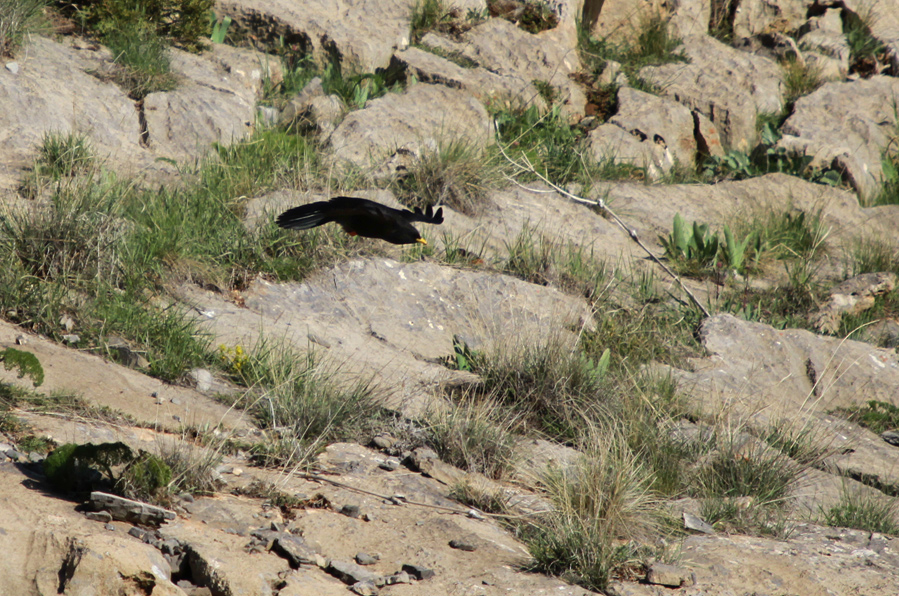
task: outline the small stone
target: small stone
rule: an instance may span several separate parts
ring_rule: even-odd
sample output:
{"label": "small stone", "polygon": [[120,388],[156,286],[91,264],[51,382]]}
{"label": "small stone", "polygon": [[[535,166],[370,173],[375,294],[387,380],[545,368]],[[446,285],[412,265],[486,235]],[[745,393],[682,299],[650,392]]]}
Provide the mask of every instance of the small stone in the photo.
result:
{"label": "small stone", "polygon": [[231,474],[235,476],[241,476],[243,472],[243,471],[240,467],[236,467],[231,470]]}
{"label": "small stone", "polygon": [[112,515],[107,511],[99,511],[97,512],[85,512],[85,517],[90,520],[105,523],[112,522]]}
{"label": "small stone", "polygon": [[425,580],[434,577],[435,573],[433,570],[425,567],[411,564],[404,564],[401,570],[418,580]]}
{"label": "small stone", "polygon": [[76,334],[64,334],[62,337],[63,341],[68,344],[77,344],[80,340],[80,336]]}
{"label": "small stone", "polygon": [[378,556],[373,556],[367,553],[360,552],[355,555],[355,561],[360,565],[373,565],[378,562],[379,558]]}
{"label": "small stone", "polygon": [[18,345],[24,345],[28,343],[28,340],[26,336],[22,335],[18,335],[15,339],[15,343]]}
{"label": "small stone", "polygon": [[156,391],[153,392],[149,395],[154,398],[158,398],[159,397],[159,393]]}
{"label": "small stone", "polygon": [[213,375],[209,370],[200,368],[194,368],[187,373],[188,378],[199,392],[207,392],[211,390],[213,383]]}
{"label": "small stone", "polygon": [[174,397],[170,400],[173,405],[181,405],[181,403],[182,403],[180,399],[176,397]]}
{"label": "small stone", "polygon": [[895,446],[899,446],[899,431],[894,430],[884,431],[880,436],[885,442]]}
{"label": "small stone", "polygon": [[132,536],[141,540],[144,540],[148,533],[144,530],[136,526],[129,529],[128,534]]}
{"label": "small stone", "polygon": [[373,580],[368,580],[354,583],[350,588],[351,591],[361,596],[376,596],[379,592],[378,588]]}
{"label": "small stone", "polygon": [[377,576],[373,573],[352,562],[336,560],[332,560],[326,570],[330,574],[336,577],[348,585],[352,585],[359,582],[374,581]]}
{"label": "small stone", "polygon": [[59,319],[59,324],[68,332],[72,330],[75,326],[75,322],[69,314],[65,314]]}
{"label": "small stone", "polygon": [[313,555],[313,561],[316,566],[322,569],[326,569],[330,564],[330,560],[326,558],[320,554],[317,553]]}
{"label": "small stone", "polygon": [[386,585],[403,584],[407,584],[411,583],[411,578],[409,574],[404,571],[400,571],[400,572],[392,575],[386,578]]}
{"label": "small stone", "polygon": [[257,106],[257,112],[258,120],[265,125],[273,125],[277,123],[280,115],[279,111],[275,108],[268,106]]}
{"label": "small stone", "polygon": [[9,449],[5,451],[5,455],[11,459],[17,461],[21,458],[25,458],[25,454],[20,452],[15,449]]}
{"label": "small stone", "polygon": [[693,581],[690,573],[686,570],[677,566],[660,563],[654,563],[650,567],[646,575],[646,582],[652,584],[678,588],[685,585],[692,585]]}
{"label": "small stone", "polygon": [[454,539],[449,542],[449,546],[454,549],[470,552],[474,551],[478,548],[472,541],[468,539],[463,538],[461,539]]}
{"label": "small stone", "polygon": [[486,519],[484,515],[474,509],[470,509],[467,513],[467,517],[475,519],[482,521]]}
{"label": "small stone", "polygon": [[28,456],[28,460],[33,463],[41,463],[44,459],[44,455],[37,452],[29,452]]}
{"label": "small stone", "polygon": [[339,513],[352,518],[360,518],[361,514],[360,506],[356,505],[345,505],[340,508]]}
{"label": "small stone", "polygon": [[700,518],[686,512],[682,512],[685,529],[696,531],[708,534],[714,534],[715,532],[714,528],[709,524]]}
{"label": "small stone", "polygon": [[14,75],[19,73],[19,66],[17,62],[9,62],[5,64],[5,68]]}
{"label": "small stone", "polygon": [[377,435],[372,440],[373,445],[381,449],[387,449],[393,446],[397,441],[395,438],[389,435]]}
{"label": "small stone", "polygon": [[382,469],[389,471],[393,471],[397,470],[400,466],[400,462],[395,458],[388,458],[388,459],[380,463],[379,466]]}
{"label": "small stone", "polygon": [[109,531],[114,531],[116,530],[116,526],[115,525],[110,523],[106,523],[105,525],[104,523],[104,528]]}

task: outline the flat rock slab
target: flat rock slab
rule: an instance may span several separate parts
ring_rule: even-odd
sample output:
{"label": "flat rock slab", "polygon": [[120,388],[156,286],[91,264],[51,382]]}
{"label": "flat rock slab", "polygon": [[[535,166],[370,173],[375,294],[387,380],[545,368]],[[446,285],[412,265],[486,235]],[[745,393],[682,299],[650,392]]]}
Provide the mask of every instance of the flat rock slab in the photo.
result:
{"label": "flat rock slab", "polygon": [[29,595],[62,593],[76,595],[132,593],[135,578],[151,579],[156,584],[153,593],[162,596],[184,595],[168,579],[170,575],[169,565],[157,549],[127,536],[124,524],[117,524],[117,532],[110,532],[74,509],[74,503],[46,493],[11,463],[0,463],[0,546],[6,554],[0,560],[0,590],[4,594]]}
{"label": "flat rock slab", "polygon": [[282,35],[286,43],[299,47],[301,51],[310,51],[320,59],[325,59],[329,52],[336,52],[346,63],[345,68],[356,67],[362,72],[374,72],[376,68],[387,67],[394,50],[408,46],[413,3],[409,0],[312,0],[299,4],[291,0],[271,0],[261,4],[250,0],[227,0],[216,4],[216,14],[230,16],[233,20],[228,35],[254,43],[274,46]]}
{"label": "flat rock slab", "polygon": [[[143,101],[150,149],[156,155],[178,160],[203,157],[214,143],[228,145],[240,141],[252,131],[254,126],[259,75],[246,68],[247,63],[258,56],[246,50],[218,50],[215,59],[172,49],[172,71],[179,75],[179,83],[174,91],[151,93]],[[265,66],[260,62],[259,69]]]}
{"label": "flat rock slab", "polygon": [[484,106],[467,92],[438,85],[420,83],[410,86],[404,93],[389,93],[367,103],[365,109],[353,111],[338,125],[328,140],[338,162],[348,162],[362,168],[379,166],[385,159],[400,150],[416,155],[435,150],[443,143],[460,142],[475,147],[482,147],[492,141],[492,123]]}
{"label": "flat rock slab", "polygon": [[521,347],[542,344],[550,340],[565,341],[574,336],[567,329],[593,325],[585,301],[556,291],[495,273],[460,270],[427,262],[401,263],[387,259],[353,260],[316,275],[306,282],[276,284],[257,279],[243,295],[244,309],[224,300],[221,296],[192,287],[183,288],[184,297],[206,315],[203,319],[206,328],[217,337],[216,342],[252,347],[264,333],[267,338],[285,341],[304,351],[310,348],[327,355],[326,361],[338,369],[337,374],[371,379],[386,392],[385,404],[416,412],[429,403],[425,389],[444,382],[469,378],[438,363],[453,352],[453,335],[462,335],[473,348],[489,348],[503,344],[514,350],[507,332],[512,325]]}
{"label": "flat rock slab", "polygon": [[794,329],[778,330],[764,324],[746,321],[727,314],[718,314],[704,321],[700,332],[703,344],[709,354],[708,358],[691,360],[693,371],[671,370],[681,389],[699,407],[710,413],[728,412],[751,417],[760,425],[794,421],[797,429],[807,427],[836,453],[826,461],[842,473],[894,488],[899,486],[899,472],[895,465],[896,449],[869,431],[825,413],[835,409],[861,405],[872,399],[897,404],[896,388],[899,384],[899,357],[894,350],[878,349],[866,343],[815,334],[809,331]]}
{"label": "flat rock slab", "polygon": [[133,101],[115,84],[103,81],[85,71],[98,67],[97,55],[107,56],[108,52],[75,49],[68,45],[35,35],[20,51],[18,57],[19,71],[15,74],[4,68],[0,68],[0,162],[24,165],[34,159],[43,135],[48,132],[86,134],[98,155],[118,161],[134,159],[142,152],[139,143],[140,129],[137,111]]}
{"label": "flat rock slab", "polygon": [[895,77],[876,76],[856,81],[827,83],[814,92],[797,100],[792,114],[782,126],[783,137],[777,145],[791,152],[814,157],[813,164],[822,167],[835,167],[844,171],[847,179],[862,197],[871,197],[879,190],[883,176],[881,154],[890,144],[894,136],[897,119],[893,104],[899,92],[899,81]]}
{"label": "flat rock slab", "polygon": [[102,492],[91,492],[89,503],[94,511],[106,511],[110,513],[113,519],[143,525],[159,525],[168,520],[175,519],[176,514],[172,511],[145,503]]}
{"label": "flat rock slab", "polygon": [[410,47],[402,51],[396,53],[396,58],[406,66],[420,81],[465,90],[484,104],[498,98],[526,103],[533,101],[538,105],[545,105],[531,79],[527,79],[511,74],[499,74],[481,66],[466,68],[430,52],[414,47]]}
{"label": "flat rock slab", "polygon": [[696,586],[679,589],[678,594],[696,596],[700,594],[793,593],[809,596],[827,596],[856,593],[868,596],[893,596],[899,583],[899,555],[894,540],[862,531],[801,524],[788,541],[741,536],[692,536],[685,540],[679,565],[689,568],[696,576]]}
{"label": "flat rock slab", "polygon": [[899,385],[899,358],[893,350],[879,349],[866,343],[819,335],[800,329],[778,330],[761,323],[749,322],[727,314],[718,314],[704,321],[700,332],[703,344],[709,354],[708,358],[693,360],[694,372],[682,374],[681,381],[695,395],[700,385],[708,392],[740,393],[750,400],[744,404],[750,410],[772,410],[772,417],[781,409],[787,417],[803,411],[825,412],[835,408],[859,405],[870,399],[891,402],[897,401],[896,389]]}
{"label": "flat rock slab", "polygon": [[645,242],[657,242],[657,235],[670,233],[674,215],[680,213],[686,222],[708,223],[714,228],[743,219],[762,216],[768,211],[779,213],[801,210],[810,218],[820,213],[825,229],[829,231],[824,245],[835,254],[840,254],[846,245],[856,239],[873,237],[895,242],[895,247],[899,248],[894,230],[899,228],[899,206],[861,208],[853,193],[782,174],[769,174],[764,176],[736,182],[724,182],[713,185],[666,185],[648,186],[643,184],[623,183],[600,184],[598,191],[604,193],[605,199],[620,216],[639,232]]}
{"label": "flat rock slab", "polygon": [[[156,424],[159,428],[177,431],[188,425],[211,427],[222,426],[235,429],[250,429],[252,425],[241,412],[237,412],[192,389],[169,385],[139,372],[105,360],[101,357],[66,347],[34,335],[26,335],[29,343],[16,347],[15,338],[23,333],[22,328],[0,320],[0,347],[12,347],[33,353],[38,358],[45,372],[45,382],[37,389],[44,394],[57,391],[80,396],[92,405],[105,406],[132,416],[141,422]],[[14,371],[0,370],[0,382],[10,382],[25,388],[33,388],[27,378],[18,380]]]}
{"label": "flat rock slab", "polygon": [[[450,53],[458,53],[491,72],[503,76],[510,76],[525,82],[537,80],[551,84],[559,93],[559,99],[566,103],[564,108],[568,113],[582,115],[586,101],[583,90],[568,76],[580,70],[581,65],[575,45],[574,27],[562,27],[536,35],[530,34],[509,21],[499,18],[491,18],[464,33],[458,41],[433,33],[426,34],[422,39],[422,43]],[[502,101],[508,98],[496,97]]]}

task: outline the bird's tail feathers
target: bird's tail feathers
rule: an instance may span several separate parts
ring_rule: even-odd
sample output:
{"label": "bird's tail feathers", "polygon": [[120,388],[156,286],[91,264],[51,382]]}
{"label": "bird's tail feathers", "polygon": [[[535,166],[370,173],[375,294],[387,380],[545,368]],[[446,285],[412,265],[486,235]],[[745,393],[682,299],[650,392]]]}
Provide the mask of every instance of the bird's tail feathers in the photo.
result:
{"label": "bird's tail feathers", "polygon": [[436,212],[434,212],[433,207],[429,205],[424,212],[418,207],[414,207],[414,215],[413,220],[433,224],[440,224],[444,221],[442,207],[438,208]]}
{"label": "bird's tail feathers", "polygon": [[276,223],[279,227],[300,230],[313,228],[322,225],[331,221],[326,202],[318,202],[292,208],[280,214],[276,219]]}

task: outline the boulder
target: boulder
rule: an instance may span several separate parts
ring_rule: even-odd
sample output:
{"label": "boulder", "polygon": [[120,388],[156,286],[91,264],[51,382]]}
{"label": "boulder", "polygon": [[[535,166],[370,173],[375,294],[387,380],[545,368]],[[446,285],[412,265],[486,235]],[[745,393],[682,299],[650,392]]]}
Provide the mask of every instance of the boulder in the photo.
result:
{"label": "boulder", "polygon": [[749,152],[757,143],[756,121],[758,114],[778,114],[783,108],[783,87],[781,69],[772,59],[741,52],[707,36],[694,36],[684,39],[684,52],[691,62],[685,64],[679,62],[642,68],[638,73],[641,78],[657,86],[663,96],[671,98],[704,115],[717,127],[722,143],[725,147]]}

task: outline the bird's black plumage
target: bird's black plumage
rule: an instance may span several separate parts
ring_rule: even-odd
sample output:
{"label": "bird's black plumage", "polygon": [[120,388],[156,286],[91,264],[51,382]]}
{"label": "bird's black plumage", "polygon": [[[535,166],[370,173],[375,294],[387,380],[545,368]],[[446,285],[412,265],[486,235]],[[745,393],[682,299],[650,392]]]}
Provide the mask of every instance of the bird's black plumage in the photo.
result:
{"label": "bird's black plumage", "polygon": [[368,199],[349,197],[335,197],[327,201],[320,201],[292,208],[280,214],[276,220],[277,226],[290,229],[308,229],[332,222],[339,223],[348,234],[381,239],[394,244],[426,243],[412,222],[439,224],[443,222],[442,208],[437,208],[436,213],[430,205],[424,212],[418,207],[414,211],[394,209]]}

